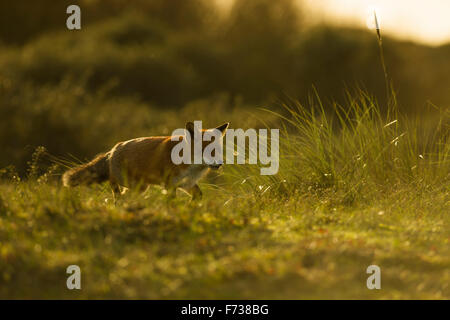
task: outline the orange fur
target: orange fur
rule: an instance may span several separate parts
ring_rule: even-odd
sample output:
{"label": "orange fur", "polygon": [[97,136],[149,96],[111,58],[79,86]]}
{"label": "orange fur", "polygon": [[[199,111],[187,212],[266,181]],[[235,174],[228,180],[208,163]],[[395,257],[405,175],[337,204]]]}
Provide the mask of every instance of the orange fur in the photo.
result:
{"label": "orange fur", "polygon": [[[173,147],[181,141],[184,137],[180,136],[178,141],[171,141],[172,136],[155,136],[153,137],[143,137],[117,143],[110,151],[98,157],[86,164],[72,169],[66,172],[63,176],[63,182],[65,186],[74,186],[80,184],[87,184],[109,180],[115,190],[120,186],[125,187],[133,187],[138,186],[145,187],[150,184],[162,184],[167,188],[172,189],[177,187],[181,187],[192,191],[194,196],[200,196],[201,192],[196,182],[210,171],[210,167],[205,164],[182,164],[176,165],[172,162],[171,155]],[[225,124],[217,128],[224,133],[229,125]],[[188,123],[186,126],[188,130],[192,130],[192,123]],[[203,148],[210,142],[203,142]]]}

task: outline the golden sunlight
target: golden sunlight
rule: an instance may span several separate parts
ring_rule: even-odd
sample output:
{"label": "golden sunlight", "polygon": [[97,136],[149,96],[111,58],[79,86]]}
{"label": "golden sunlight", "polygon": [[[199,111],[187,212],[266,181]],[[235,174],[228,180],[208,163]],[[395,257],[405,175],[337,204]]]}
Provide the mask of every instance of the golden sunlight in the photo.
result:
{"label": "golden sunlight", "polygon": [[384,32],[395,36],[401,38],[437,45],[450,41],[450,1],[446,0],[429,0],[425,2],[421,0],[400,0],[396,1],[388,0],[308,0],[303,2],[307,9],[312,11],[317,19],[323,22],[331,22],[334,24],[349,25],[358,25],[362,26],[366,25],[370,28],[374,28],[373,12],[376,11],[380,26]]}

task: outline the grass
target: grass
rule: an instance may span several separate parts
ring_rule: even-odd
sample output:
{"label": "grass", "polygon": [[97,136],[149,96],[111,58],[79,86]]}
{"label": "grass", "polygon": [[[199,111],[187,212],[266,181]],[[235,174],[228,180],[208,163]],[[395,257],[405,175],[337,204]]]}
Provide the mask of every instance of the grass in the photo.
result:
{"label": "grass", "polygon": [[[66,189],[53,179],[51,172],[40,176],[32,163],[29,179],[22,181],[11,171],[0,185],[0,298],[110,298],[191,299],[198,298],[271,299],[356,298],[379,299],[450,299],[450,248],[449,244],[450,180],[448,112],[444,110],[428,126],[425,117],[415,121],[400,115],[395,119],[383,116],[375,100],[363,92],[348,96],[348,104],[341,106],[334,104],[329,114],[318,97],[311,99],[307,107],[295,101],[287,100],[277,115],[281,120],[280,171],[276,176],[260,176],[258,166],[226,166],[223,172],[203,182],[204,199],[192,202],[185,194],[169,202],[161,188],[155,186],[143,194],[132,190],[115,203],[107,184]],[[71,291],[66,288],[66,267],[72,264],[80,265],[82,291]],[[368,290],[366,269],[371,263],[381,267],[381,290]]]}
{"label": "grass", "polygon": [[[16,20],[26,16],[48,21],[49,32],[30,23],[7,33],[0,54],[0,119],[5,120],[0,129],[0,299],[9,298],[151,298],[311,299],[315,298],[420,299],[450,299],[450,263],[450,149],[449,110],[421,104],[426,99],[445,106],[448,101],[448,45],[434,48],[391,40],[384,53],[379,25],[377,31],[383,77],[380,73],[376,45],[367,32],[321,26],[306,29],[291,2],[259,1],[257,6],[243,0],[231,9],[230,18],[218,18],[211,8],[195,5],[199,1],[188,1],[180,11],[157,3],[136,5],[136,11],[124,10],[119,2],[107,10],[92,3],[82,32],[61,31],[60,11],[16,8]],[[230,121],[233,128],[280,128],[280,170],[276,176],[261,176],[257,165],[229,165],[202,182],[203,200],[193,201],[183,193],[170,201],[159,186],[154,186],[144,194],[132,190],[115,202],[107,184],[67,189],[61,186],[60,173],[68,163],[89,158],[122,140],[145,135],[164,135],[192,120],[203,120],[206,128]],[[264,110],[254,108],[282,92],[301,98],[314,82],[322,92],[323,102],[317,93],[305,104],[289,98]],[[376,97],[382,97],[386,86],[386,106],[359,89],[342,100],[338,83],[356,81],[367,85]],[[74,263],[82,268],[81,291],[66,289],[66,268]],[[381,267],[381,290],[366,289],[366,268],[373,263]],[[46,149],[38,148],[31,158],[32,149],[43,144],[59,165],[45,166]],[[394,79],[404,105],[399,109],[390,79]]]}

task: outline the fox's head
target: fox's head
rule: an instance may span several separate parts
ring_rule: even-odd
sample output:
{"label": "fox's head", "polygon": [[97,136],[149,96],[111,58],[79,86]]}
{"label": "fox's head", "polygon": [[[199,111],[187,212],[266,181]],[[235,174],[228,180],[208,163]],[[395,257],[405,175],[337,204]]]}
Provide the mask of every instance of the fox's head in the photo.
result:
{"label": "fox's head", "polygon": [[202,160],[202,164],[214,169],[220,168],[224,164],[223,157],[224,159],[223,150],[223,138],[229,126],[229,123],[225,123],[213,129],[201,129],[201,121],[199,127],[197,123],[190,122],[186,122],[186,129],[191,138],[191,154],[193,155],[197,154]]}

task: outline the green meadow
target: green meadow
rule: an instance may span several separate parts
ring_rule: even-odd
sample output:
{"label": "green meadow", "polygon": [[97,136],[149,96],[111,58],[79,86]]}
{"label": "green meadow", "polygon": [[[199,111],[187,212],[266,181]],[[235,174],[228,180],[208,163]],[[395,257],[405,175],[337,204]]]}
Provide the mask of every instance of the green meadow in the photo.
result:
{"label": "green meadow", "polygon": [[[177,198],[170,200],[161,187],[153,187],[143,193],[133,189],[116,200],[107,183],[90,187],[63,188],[52,170],[37,177],[39,158],[46,152],[38,149],[30,166],[30,176],[22,181],[14,172],[8,172],[10,180],[1,184],[0,214],[2,297],[17,298],[134,298],[167,299],[220,298],[261,299],[365,298],[372,299],[447,299],[450,293],[449,282],[450,258],[449,233],[450,185],[449,142],[437,133],[425,141],[418,139],[416,127],[403,125],[401,120],[388,122],[380,117],[375,106],[363,99],[352,106],[335,130],[325,115],[320,116],[298,104],[286,107],[291,117],[282,123],[280,171],[276,176],[261,176],[257,165],[227,165],[201,184],[205,196],[199,201],[192,201],[189,195],[179,192]],[[71,291],[66,288],[66,267],[73,264],[80,266],[82,273],[82,289]],[[381,266],[382,290],[368,290],[366,268],[373,264]]]}
{"label": "green meadow", "polygon": [[[24,19],[23,25],[10,32],[0,31],[0,299],[442,299],[450,299],[450,147],[449,44],[434,48],[383,36],[383,54],[389,82],[384,77],[377,36],[374,32],[328,26],[308,26],[293,1],[239,0],[225,18],[209,1],[185,0],[179,8],[170,1],[137,1],[124,10],[124,1],[116,0],[106,9],[97,1],[79,1],[85,17],[82,30],[70,33],[62,23],[66,9],[45,11],[41,5],[16,2],[10,18],[0,19],[4,23]],[[108,183],[66,188],[60,183],[62,172],[111,148],[116,142],[142,136],[165,135],[193,120],[201,120],[206,128],[230,122],[232,128],[279,128],[280,169],[276,175],[260,175],[261,164],[227,164],[200,182],[204,198],[195,201],[180,189],[172,200],[161,186],[151,186],[144,192],[132,189],[115,198]],[[66,289],[68,265],[78,265],[81,270],[81,290]],[[381,269],[381,290],[368,290],[366,268],[375,264]]]}

